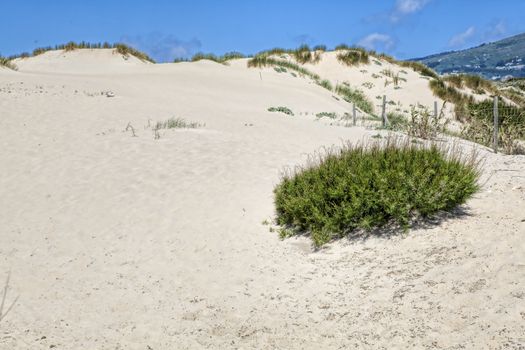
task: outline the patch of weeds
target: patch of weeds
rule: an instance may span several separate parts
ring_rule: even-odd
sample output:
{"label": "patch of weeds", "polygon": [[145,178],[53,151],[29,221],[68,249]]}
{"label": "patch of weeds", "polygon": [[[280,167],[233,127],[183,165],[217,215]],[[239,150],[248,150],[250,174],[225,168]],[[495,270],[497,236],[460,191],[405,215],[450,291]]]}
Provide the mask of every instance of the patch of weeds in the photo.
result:
{"label": "patch of weeds", "polygon": [[369,55],[367,51],[363,49],[357,48],[351,48],[344,52],[337,54],[337,59],[342,63],[349,66],[354,66],[360,64],[369,64]]}
{"label": "patch of weeds", "polygon": [[374,86],[375,85],[371,82],[365,82],[361,84],[363,85],[361,86],[367,87],[365,88],[372,89]]}
{"label": "patch of weeds", "polygon": [[345,101],[353,103],[362,111],[366,113],[373,113],[373,104],[368,98],[362,91],[357,89],[353,89],[350,87],[341,85],[337,85],[335,90],[338,95],[342,96]]}
{"label": "patch of weeds", "polygon": [[166,129],[183,128],[198,128],[203,126],[202,124],[195,122],[187,122],[185,119],[181,118],[174,118],[176,117],[163,121],[157,122],[154,127],[154,130]]}
{"label": "patch of weeds", "polygon": [[294,116],[294,114],[291,109],[290,109],[286,107],[280,106],[278,107],[272,107],[268,108],[268,111],[271,112],[278,112],[283,113],[287,115]]}
{"label": "patch of weeds", "polygon": [[321,113],[317,113],[316,116],[317,118],[321,118],[326,117],[331,119],[335,119],[337,118],[337,114],[334,112],[319,112]]}

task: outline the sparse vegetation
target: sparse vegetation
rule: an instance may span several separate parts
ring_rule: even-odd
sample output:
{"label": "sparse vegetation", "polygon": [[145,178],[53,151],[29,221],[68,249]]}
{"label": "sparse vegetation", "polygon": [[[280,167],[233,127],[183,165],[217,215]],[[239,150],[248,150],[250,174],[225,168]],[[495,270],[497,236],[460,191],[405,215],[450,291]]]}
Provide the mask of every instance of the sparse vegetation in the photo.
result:
{"label": "sparse vegetation", "polygon": [[458,150],[439,147],[434,144],[427,147],[396,139],[388,138],[385,143],[380,141],[362,145],[347,145],[340,150],[332,150],[325,153],[315,155],[306,166],[285,174],[281,182],[274,190],[278,224],[288,231],[284,236],[295,234],[309,233],[315,245],[320,246],[334,239],[355,234],[357,229],[369,231],[390,224],[407,230],[413,217],[429,217],[441,211],[449,211],[470,198],[478,189],[478,165],[476,157],[464,158]]}
{"label": "sparse vegetation", "polygon": [[17,68],[15,64],[11,61],[11,59],[1,56],[0,57],[0,67],[5,67],[13,70],[17,70]]}
{"label": "sparse vegetation", "polygon": [[248,61],[248,67],[256,67],[277,66],[289,69],[297,72],[298,73],[309,77],[316,81],[320,79],[319,75],[316,74],[294,63],[262,55],[261,56],[257,55]]}
{"label": "sparse vegetation", "polygon": [[154,129],[154,130],[167,129],[171,129],[198,128],[203,126],[199,123],[195,122],[187,122],[185,119],[181,118],[171,118],[169,119],[164,121],[160,121],[155,124]]}
{"label": "sparse vegetation", "polygon": [[324,79],[324,80],[319,81],[318,84],[319,85],[330,91],[333,91],[333,87],[329,80]]}
{"label": "sparse vegetation", "polygon": [[442,105],[441,112],[437,115],[433,115],[426,106],[412,106],[410,113],[410,117],[406,126],[406,131],[409,136],[425,139],[435,139],[440,134],[444,133],[448,124],[448,120],[444,117],[444,110],[445,104]]}
{"label": "sparse vegetation", "polygon": [[364,112],[369,114],[373,113],[373,104],[364,93],[360,90],[351,88],[351,87],[343,85],[337,85],[335,91],[338,94],[343,97],[344,100],[351,103],[355,103],[358,108]]}
{"label": "sparse vegetation", "polygon": [[268,108],[268,111],[271,112],[278,112],[283,113],[287,115],[294,116],[294,114],[291,109],[290,109],[286,107],[280,106],[278,107],[272,107]]}
{"label": "sparse vegetation", "polygon": [[437,79],[439,78],[439,76],[435,71],[423,64],[419,62],[411,61],[395,61],[397,64],[403,67],[407,67],[412,69],[415,71],[420,73],[421,75]]}
{"label": "sparse vegetation", "polygon": [[[155,63],[153,59],[143,52],[133,48],[123,43],[117,43],[111,44],[107,42],[101,43],[91,43],[83,41],[81,42],[74,42],[72,41],[65,44],[60,44],[53,47],[51,46],[35,48],[32,53],[32,56],[37,56],[42,54],[48,51],[56,50],[73,51],[77,49],[115,49],[119,53],[127,57],[131,55],[136,57],[141,60],[150,62]],[[11,58],[22,58],[29,57],[29,53],[22,53],[24,54],[12,56]]]}
{"label": "sparse vegetation", "polygon": [[317,118],[321,118],[326,117],[331,119],[335,119],[337,118],[337,114],[334,112],[319,112],[321,113],[317,113],[316,116]]}
{"label": "sparse vegetation", "polygon": [[367,87],[365,88],[372,89],[374,86],[375,85],[371,82],[365,82],[361,84],[363,85],[361,86]]}
{"label": "sparse vegetation", "polygon": [[202,60],[209,60],[218,63],[223,64],[227,64],[227,62],[231,60],[245,58],[245,57],[246,56],[241,53],[237,52],[231,52],[227,53],[222,56],[217,56],[213,54],[209,54],[203,53],[199,52],[201,53],[197,53],[189,60],[192,62],[196,62]]}
{"label": "sparse vegetation", "polygon": [[354,66],[360,64],[369,64],[369,55],[367,51],[363,49],[357,48],[353,48],[337,54],[337,59],[342,63],[349,66]]}
{"label": "sparse vegetation", "polygon": [[[524,144],[525,136],[525,109],[500,102],[498,106],[498,117],[499,121],[498,134],[498,143],[505,154],[525,154]],[[493,105],[492,101],[488,100],[476,103],[471,103],[466,106],[466,110],[468,117],[461,132],[461,137],[486,146],[492,147],[494,126],[493,121]]]}

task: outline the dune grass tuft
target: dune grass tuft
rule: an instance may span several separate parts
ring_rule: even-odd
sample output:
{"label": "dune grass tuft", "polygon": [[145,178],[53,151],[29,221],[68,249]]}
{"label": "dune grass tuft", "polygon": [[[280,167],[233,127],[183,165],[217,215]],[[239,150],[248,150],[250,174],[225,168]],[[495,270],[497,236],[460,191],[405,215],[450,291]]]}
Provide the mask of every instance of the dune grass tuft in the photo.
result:
{"label": "dune grass tuft", "polygon": [[[213,54],[198,53],[193,56],[190,61],[194,62],[202,60],[209,60],[218,63],[223,64],[227,64],[228,61],[236,59],[245,58],[246,56],[239,52],[230,52],[228,53],[227,53],[222,56],[217,56]],[[177,62],[181,62],[179,61],[174,61]]]}
{"label": "dune grass tuft", "polygon": [[175,117],[164,121],[160,121],[155,124],[154,129],[154,130],[167,129],[177,129],[198,128],[203,126],[199,123],[195,122],[187,122],[185,119],[181,118],[175,118]]}
{"label": "dune grass tuft", "polygon": [[287,107],[281,106],[277,107],[272,107],[268,108],[268,111],[271,112],[278,112],[283,113],[287,115],[294,116],[294,114],[292,110]]}
{"label": "dune grass tuft", "polygon": [[17,70],[17,69],[16,65],[12,62],[10,58],[5,58],[7,57],[0,56],[0,67],[5,67],[13,70]]}
{"label": "dune grass tuft", "polygon": [[295,71],[298,73],[309,77],[316,81],[320,79],[319,75],[316,74],[292,62],[277,59],[263,55],[259,56],[256,56],[248,61],[248,67],[264,67],[268,66],[270,67],[277,66],[291,70]]}
{"label": "dune grass tuft", "polygon": [[367,51],[363,49],[357,48],[353,48],[342,52],[338,53],[336,57],[342,63],[349,66],[353,66],[361,64],[369,64],[369,55]]}
{"label": "dune grass tuft", "polygon": [[286,173],[274,191],[278,225],[282,226],[281,237],[297,234],[309,233],[315,246],[320,246],[334,239],[353,234],[358,230],[369,231],[389,224],[407,230],[414,217],[428,217],[443,211],[450,211],[470,198],[478,190],[479,164],[475,154],[465,158],[457,148],[444,148],[432,143],[429,147],[391,138],[383,142],[379,141],[356,145],[347,145],[340,150],[333,150],[313,156],[307,165]]}
{"label": "dune grass tuft", "polygon": [[439,75],[432,69],[428,67],[422,63],[413,61],[395,61],[390,63],[395,63],[401,66],[401,67],[405,67],[410,68],[424,76],[425,76],[437,79],[439,78]]}
{"label": "dune grass tuft", "polygon": [[344,100],[350,103],[354,103],[360,110],[366,113],[372,114],[374,111],[373,104],[364,93],[360,90],[351,88],[350,86],[344,85],[336,85],[335,91],[338,95],[342,96]]}

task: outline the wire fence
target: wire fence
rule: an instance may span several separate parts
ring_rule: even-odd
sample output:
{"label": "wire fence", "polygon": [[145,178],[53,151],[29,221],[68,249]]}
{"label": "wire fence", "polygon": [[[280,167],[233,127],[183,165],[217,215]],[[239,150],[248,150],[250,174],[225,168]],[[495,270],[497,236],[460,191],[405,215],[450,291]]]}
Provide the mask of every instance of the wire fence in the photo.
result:
{"label": "wire fence", "polygon": [[[496,96],[491,100],[487,100],[469,104],[461,112],[461,119],[463,126],[459,135],[463,138],[492,148],[495,153],[500,152],[508,154],[525,154],[525,108],[509,104],[502,101]],[[383,95],[381,102],[378,106],[381,112],[380,121],[383,128],[388,128],[392,126],[394,121],[389,120],[387,96]],[[432,108],[424,107],[436,121],[441,115],[442,111],[439,110],[437,100]]]}

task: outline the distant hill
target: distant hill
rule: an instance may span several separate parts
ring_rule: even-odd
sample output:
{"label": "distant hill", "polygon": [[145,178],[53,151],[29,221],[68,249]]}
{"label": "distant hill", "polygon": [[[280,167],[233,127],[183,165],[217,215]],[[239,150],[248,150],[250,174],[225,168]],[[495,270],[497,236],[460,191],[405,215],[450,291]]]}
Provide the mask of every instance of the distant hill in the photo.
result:
{"label": "distant hill", "polygon": [[441,74],[450,73],[465,73],[481,75],[489,79],[501,79],[508,76],[517,77],[525,77],[525,33],[490,43],[486,43],[476,47],[459,51],[451,51],[420,58],[416,58],[412,60],[421,62],[432,68]]}

